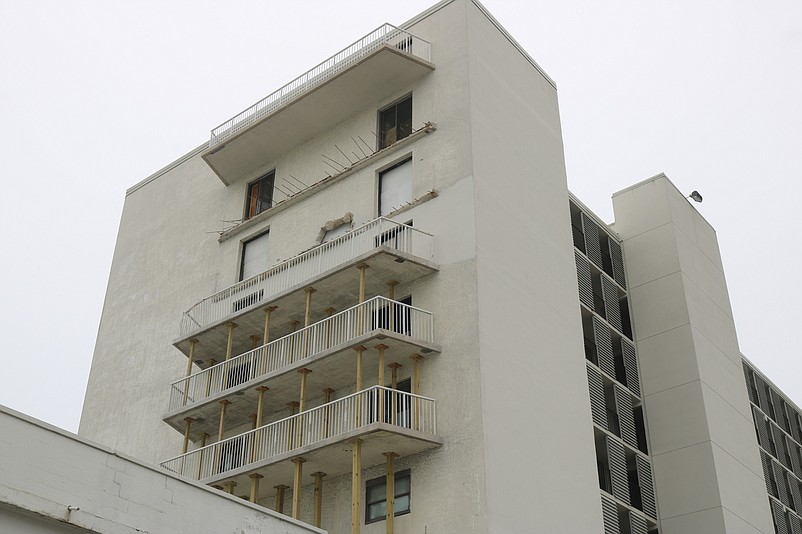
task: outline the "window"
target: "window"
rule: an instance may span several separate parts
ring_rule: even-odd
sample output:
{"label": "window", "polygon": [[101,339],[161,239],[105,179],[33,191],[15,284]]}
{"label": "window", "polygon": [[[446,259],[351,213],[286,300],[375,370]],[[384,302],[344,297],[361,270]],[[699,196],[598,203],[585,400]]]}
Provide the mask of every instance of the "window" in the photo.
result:
{"label": "window", "polygon": [[[366,497],[365,520],[366,524],[386,519],[386,477],[381,477],[376,479],[371,480],[366,483]],[[410,470],[395,473],[394,482],[395,495],[394,516],[410,513]]]}
{"label": "window", "polygon": [[275,175],[275,171],[272,171],[248,185],[246,212],[246,218],[250,218],[269,209],[272,205],[272,198],[274,186]]}
{"label": "window", "polygon": [[410,135],[412,131],[412,95],[384,109],[379,112],[380,149],[387,147],[404,138]]}
{"label": "window", "polygon": [[268,269],[268,239],[269,233],[267,232],[243,243],[243,248],[241,265],[240,270],[240,280],[244,280],[263,272]]}
{"label": "window", "polygon": [[409,203],[413,200],[412,174],[412,159],[410,158],[395,165],[381,172],[379,176],[379,215],[386,215]]}

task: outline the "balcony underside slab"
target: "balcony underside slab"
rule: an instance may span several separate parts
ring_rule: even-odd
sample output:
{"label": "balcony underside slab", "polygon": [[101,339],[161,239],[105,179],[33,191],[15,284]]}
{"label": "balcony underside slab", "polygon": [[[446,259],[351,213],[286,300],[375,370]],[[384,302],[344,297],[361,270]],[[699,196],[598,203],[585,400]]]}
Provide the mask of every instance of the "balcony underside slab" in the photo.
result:
{"label": "balcony underside slab", "polygon": [[388,294],[387,282],[394,281],[405,284],[437,271],[438,267],[434,263],[387,246],[381,246],[339,265],[335,268],[313,277],[287,290],[266,299],[253,306],[232,314],[200,330],[175,341],[173,345],[186,355],[190,352],[190,339],[198,339],[193,358],[198,366],[203,369],[210,367],[209,360],[214,359],[218,362],[225,360],[228,332],[227,322],[234,322],[239,326],[234,330],[233,357],[253,349],[250,336],[254,335],[263,338],[265,315],[264,309],[268,306],[278,306],[271,316],[271,341],[292,332],[291,321],[298,321],[303,328],[306,296],[305,287],[313,287],[316,291],[312,296],[312,323],[327,318],[326,308],[331,307],[338,311],[344,310],[358,303],[359,283],[359,272],[356,266],[366,263],[366,298]]}
{"label": "balcony underside slab", "polygon": [[[291,365],[248,381],[165,415],[163,420],[183,434],[185,427],[184,418],[193,417],[190,436],[192,441],[199,441],[202,433],[215,435],[218,429],[220,410],[219,401],[225,398],[231,402],[226,411],[226,427],[233,429],[251,423],[250,415],[255,413],[258,403],[258,393],[255,388],[264,384],[270,388],[266,393],[267,414],[274,412],[273,407],[278,406],[283,410],[288,402],[298,400],[300,394],[298,369],[305,368],[312,370],[307,376],[307,397],[313,401],[320,396],[324,387],[336,390],[355,384],[356,370],[356,354],[352,347],[363,345],[368,349],[363,355],[363,375],[367,383],[373,383],[378,374],[378,352],[374,347],[380,343],[388,347],[385,351],[385,365],[397,362],[407,366],[411,366],[410,356],[416,353],[424,355],[440,351],[440,346],[383,329],[377,329],[311,357],[300,359]],[[386,384],[390,382],[390,370],[386,369]]]}
{"label": "balcony underside slab", "polygon": [[[352,460],[352,443],[354,439],[362,439],[362,457],[361,461],[363,469],[373,465],[384,464],[386,460],[384,452],[393,452],[401,456],[407,456],[438,447],[442,445],[442,441],[439,437],[410,429],[384,423],[373,423],[354,431],[329,438],[316,444],[301,448],[238,468],[200,481],[206,484],[219,484],[230,481],[235,481],[239,489],[236,493],[247,494],[250,486],[249,474],[258,473],[265,477],[260,487],[262,496],[273,495],[272,487],[281,484],[292,487],[294,464],[289,460],[299,457],[304,457],[303,472],[310,475],[317,471],[323,472],[332,477],[351,472]],[[305,475],[304,480],[307,485],[311,479]]]}
{"label": "balcony underside slab", "polygon": [[241,129],[236,135],[226,139],[222,146],[215,146],[206,151],[202,157],[223,182],[228,185],[249,176],[260,167],[274,160],[277,156],[298,146],[321,132],[329,130],[352,116],[367,106],[376,105],[434,69],[434,65],[424,60],[405,53],[393,46],[383,45],[357,63],[306,91],[300,91],[297,97],[268,115]]}

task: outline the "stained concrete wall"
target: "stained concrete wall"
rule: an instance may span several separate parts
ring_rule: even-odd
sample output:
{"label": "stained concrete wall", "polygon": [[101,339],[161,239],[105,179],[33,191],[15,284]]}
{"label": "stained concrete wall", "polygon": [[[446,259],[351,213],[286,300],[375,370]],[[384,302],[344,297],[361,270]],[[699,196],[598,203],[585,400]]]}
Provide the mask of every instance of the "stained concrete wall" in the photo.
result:
{"label": "stained concrete wall", "polygon": [[696,532],[715,533],[774,533],[742,369],[738,343],[715,231],[663,174],[614,194],[615,228],[623,242],[634,328],[641,368],[643,397],[653,464],[661,534]]}
{"label": "stained concrete wall", "polygon": [[83,439],[0,405],[0,533],[30,532],[54,533],[93,532],[104,534],[130,534],[138,532],[217,534],[221,532],[236,532],[242,534],[288,534],[319,533],[323,531],[210,488],[179,479],[160,469]]}

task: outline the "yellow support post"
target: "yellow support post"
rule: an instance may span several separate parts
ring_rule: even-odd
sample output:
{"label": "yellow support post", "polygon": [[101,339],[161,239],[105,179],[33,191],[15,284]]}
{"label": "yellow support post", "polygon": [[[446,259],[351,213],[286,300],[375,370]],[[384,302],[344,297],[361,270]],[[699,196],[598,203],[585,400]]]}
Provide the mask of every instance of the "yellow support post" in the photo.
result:
{"label": "yellow support post", "polygon": [[[327,331],[326,338],[327,342],[326,343],[326,347],[331,347],[331,333],[332,325],[330,320],[326,326],[326,333]],[[329,307],[324,310],[329,318],[337,311],[333,307]]]}
{"label": "yellow support post", "polygon": [[314,506],[313,525],[319,528],[321,527],[322,517],[322,502],[323,480],[327,473],[320,472],[316,472],[311,475],[315,478],[314,495]]}
{"label": "yellow support post", "polygon": [[222,441],[225,430],[225,417],[227,406],[231,404],[231,402],[225,399],[219,401],[221,408],[218,437],[218,441]]}
{"label": "yellow support post", "polygon": [[392,369],[391,382],[391,387],[393,391],[391,395],[391,408],[390,419],[389,423],[394,425],[397,424],[397,396],[398,374],[398,369],[402,367],[402,365],[396,362],[394,362],[388,366]]}
{"label": "yellow support post", "polygon": [[[198,469],[196,477],[199,480],[201,477],[202,472],[203,460],[204,451],[202,449],[199,453],[198,465]],[[206,445],[207,440],[209,436],[206,432],[201,433],[201,443],[200,448],[203,449]]]}
{"label": "yellow support post", "polygon": [[285,485],[278,485],[273,487],[276,489],[275,506],[275,511],[283,514],[285,490],[289,487]]}
{"label": "yellow support post", "polygon": [[262,426],[264,409],[264,402],[265,394],[270,388],[266,386],[260,386],[255,389],[259,392],[258,401],[257,412],[257,416],[256,420],[257,428]]}
{"label": "yellow support post", "polygon": [[251,335],[250,337],[252,344],[252,349],[256,349],[258,347],[261,340],[261,336],[255,335]]}
{"label": "yellow support post", "polygon": [[224,483],[225,491],[230,494],[234,494],[234,489],[237,485],[238,484],[234,481],[231,481]]}
{"label": "yellow support post", "polygon": [[312,287],[308,287],[305,289],[306,297],[306,304],[305,311],[304,322],[305,328],[311,324],[311,300],[312,294],[317,291]]}
{"label": "yellow support post", "polygon": [[[210,394],[210,390],[211,384],[212,374],[211,372],[206,374],[206,389],[205,394],[207,398]],[[217,363],[215,359],[209,359],[208,362],[207,368],[213,367],[216,363]]]}
{"label": "yellow support post", "polygon": [[255,503],[258,501],[259,487],[260,480],[264,478],[263,476],[257,473],[253,473],[248,476],[252,479],[251,480],[250,497],[249,498],[250,502]]}
{"label": "yellow support post", "polygon": [[195,420],[191,417],[184,418],[185,426],[184,439],[183,441],[182,454],[187,454],[188,446],[190,438],[190,433],[191,423]]}
{"label": "yellow support post", "polygon": [[228,333],[226,351],[226,355],[225,359],[228,360],[232,357],[233,342],[233,333],[234,329],[238,326],[237,324],[229,321],[226,325],[228,329]]}
{"label": "yellow support post", "polygon": [[[385,382],[385,350],[390,347],[383,344],[379,344],[374,347],[379,351],[378,362],[378,385],[384,388]],[[380,422],[385,422],[385,400],[386,395],[384,391],[379,391],[379,406],[378,413]]]}
{"label": "yellow support post", "polygon": [[394,464],[394,460],[398,455],[393,452],[388,452],[383,454],[386,456],[386,534],[394,534],[394,507],[395,503],[394,496],[395,492],[394,487],[395,477]]}
{"label": "yellow support post", "polygon": [[[413,361],[413,366],[411,390],[412,394],[416,395],[420,395],[420,363],[423,359],[423,356],[419,354],[414,354],[410,357]],[[412,399],[413,417],[413,428],[417,431],[420,427],[420,412],[419,399],[416,397]]]}
{"label": "yellow support post", "polygon": [[189,388],[190,383],[189,378],[192,373],[192,368],[194,356],[195,348],[198,342],[198,339],[192,339],[189,341],[190,345],[190,349],[187,366],[186,378],[184,386],[183,407],[187,404]]}
{"label": "yellow support post", "polygon": [[353,440],[352,455],[352,511],[351,518],[352,534],[359,534],[361,525],[361,506],[360,502],[361,490],[361,447],[362,441],[358,439]]}
{"label": "yellow support post", "polygon": [[270,314],[278,308],[275,306],[269,306],[264,309],[265,313],[265,322],[264,331],[263,344],[267,344],[269,342],[270,334]]}
{"label": "yellow support post", "polygon": [[[329,427],[330,411],[330,407],[326,405],[325,412],[325,421],[324,436],[327,437],[329,436]],[[332,393],[336,390],[329,388],[325,388],[322,390],[324,393],[324,404],[328,404],[331,400]]]}
{"label": "yellow support post", "polygon": [[307,461],[303,458],[299,457],[291,460],[295,465],[293,485],[292,517],[296,519],[300,519],[300,510],[302,487],[302,464]]}
{"label": "yellow support post", "polygon": [[[301,375],[300,384],[300,396],[298,410],[299,408],[299,414],[305,411],[307,375],[313,371],[306,368],[298,369],[298,373]],[[303,430],[304,422],[303,420],[304,416],[300,415],[297,422],[296,435],[296,446],[303,446]]]}

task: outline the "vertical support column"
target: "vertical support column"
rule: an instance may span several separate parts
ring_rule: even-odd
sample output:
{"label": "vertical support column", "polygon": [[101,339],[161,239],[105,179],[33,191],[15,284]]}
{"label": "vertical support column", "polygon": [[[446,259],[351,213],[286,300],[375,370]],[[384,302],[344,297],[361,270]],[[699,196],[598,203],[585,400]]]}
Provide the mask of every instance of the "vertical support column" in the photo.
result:
{"label": "vertical support column", "polygon": [[[332,342],[331,340],[332,336],[332,322],[328,320],[326,328],[326,347],[330,347]],[[337,311],[333,307],[329,307],[324,310],[329,318]]]}
{"label": "vertical support column", "polygon": [[[312,294],[317,291],[312,287],[305,288],[306,298],[306,302],[304,320],[304,328],[310,326],[311,322],[311,304]],[[304,356],[309,356],[309,331],[305,329],[303,337],[303,352]]]}
{"label": "vertical support column", "polygon": [[192,372],[192,368],[194,357],[195,348],[198,342],[198,339],[192,339],[189,341],[190,345],[190,349],[188,359],[186,374],[186,379],[184,385],[183,406],[186,406],[188,399],[188,395],[190,383],[189,377],[191,376]]}
{"label": "vertical support column", "polygon": [[279,513],[284,513],[284,502],[285,490],[289,487],[285,485],[278,485],[273,487],[276,489],[275,504],[275,511]]}
{"label": "vertical support column", "polygon": [[[363,304],[365,300],[365,272],[368,267],[366,264],[361,264],[356,267],[359,269],[359,304]],[[364,307],[360,307],[357,318],[358,322],[358,336],[364,333],[365,328],[364,328],[366,320]]]}
{"label": "vertical support column", "polygon": [[397,397],[398,373],[398,369],[403,366],[396,361],[388,366],[392,369],[391,380],[391,387],[393,391],[391,395],[391,410],[389,423],[394,425],[397,424]]}
{"label": "vertical support column", "polygon": [[187,453],[190,436],[191,423],[195,420],[191,417],[184,418],[185,425],[184,440],[183,439],[182,455]]}
{"label": "vertical support column", "polygon": [[319,528],[321,527],[322,517],[322,502],[323,480],[327,473],[320,472],[316,472],[312,475],[315,481],[314,492],[314,504],[313,525]]}
{"label": "vertical support column", "polygon": [[400,283],[394,280],[390,280],[392,281],[387,282],[388,290],[388,298],[391,300],[395,300],[395,287]]}
{"label": "vertical support column", "polygon": [[[378,386],[385,387],[385,350],[390,347],[383,344],[379,344],[374,347],[379,351],[378,362]],[[379,418],[378,420],[382,422],[387,422],[385,406],[386,392],[380,389],[378,393],[379,399],[378,414]]]}
{"label": "vertical support column", "polygon": [[[423,358],[420,354],[414,354],[410,357],[413,361],[413,366],[411,390],[413,395],[420,395],[420,363]],[[420,405],[418,397],[413,397],[412,401],[413,415],[413,428],[416,430],[420,429]]]}
{"label": "vertical support column", "polygon": [[263,476],[257,473],[253,473],[248,476],[251,478],[251,484],[249,500],[253,503],[257,503],[259,491],[259,486],[260,480],[264,478]]}
{"label": "vertical support column", "polygon": [[248,416],[248,418],[252,420],[251,426],[251,430],[253,430],[257,428],[256,423],[257,425],[257,414],[255,413],[253,413]]}
{"label": "vertical support column", "polygon": [[196,479],[200,480],[202,472],[204,451],[202,449],[206,446],[209,435],[205,432],[201,434],[201,446],[200,444],[201,451],[199,452],[198,467],[198,471],[196,475]]}
{"label": "vertical support column", "polygon": [[[207,398],[210,394],[210,391],[212,376],[213,373],[210,372],[206,374],[206,388],[205,395]],[[218,362],[214,359],[210,359],[208,362],[207,369],[213,367]]]}
{"label": "vertical support column", "polygon": [[[330,407],[326,405],[325,412],[325,421],[324,436],[327,437],[329,436]],[[328,388],[323,388],[324,398],[324,403],[327,405],[331,400],[332,394],[335,390]]]}
{"label": "vertical support column", "polygon": [[252,335],[250,336],[251,342],[251,347],[252,349],[256,349],[258,347],[262,337],[257,335]]}
{"label": "vertical support column", "polygon": [[361,490],[361,447],[362,441],[356,438],[352,443],[352,500],[351,498],[352,511],[351,518],[352,534],[359,534],[361,525],[361,506],[360,502]]}
{"label": "vertical support column", "polygon": [[[307,375],[313,371],[306,368],[298,369],[298,372],[301,376],[300,383],[299,414],[305,411]],[[299,415],[296,432],[296,446],[303,446],[303,434],[304,422],[303,420],[305,416]]]}
{"label": "vertical support column", "polygon": [[[355,389],[357,393],[363,390],[363,378],[362,374],[363,366],[363,352],[368,349],[361,345],[353,348],[357,352],[356,365],[356,378]],[[361,420],[362,404],[362,400],[361,396],[357,396],[355,400],[356,410],[355,424],[358,426]]]}
{"label": "vertical support column", "polygon": [[223,484],[226,492],[230,494],[234,494],[234,489],[237,485],[238,484],[234,481],[230,481]]}
{"label": "vertical support column", "polygon": [[394,508],[395,502],[394,498],[395,492],[394,487],[395,477],[394,460],[398,455],[393,452],[388,452],[383,454],[386,456],[386,534],[394,534]]}
{"label": "vertical support column", "polygon": [[219,401],[221,407],[218,436],[218,441],[222,441],[225,430],[225,417],[227,406],[232,403],[224,398],[223,400]]}
{"label": "vertical support column", "polygon": [[270,388],[266,386],[259,386],[255,389],[259,392],[258,401],[256,422],[257,428],[262,426],[263,422],[264,404],[265,394]]}
{"label": "vertical support column", "polygon": [[232,355],[233,343],[233,333],[234,329],[238,326],[237,324],[229,321],[226,325],[228,329],[228,333],[226,349],[226,355],[225,357],[226,361],[230,359]]}
{"label": "vertical support column", "polygon": [[278,308],[275,306],[269,306],[264,309],[265,313],[265,320],[263,340],[263,344],[268,344],[270,337],[270,319],[271,313]]}
{"label": "vertical support column", "polygon": [[[288,449],[292,449],[295,435],[295,430],[297,424],[297,420],[293,419],[288,426],[289,426],[287,439]],[[290,415],[292,416],[299,412],[298,411],[299,403],[296,401],[292,401],[286,404],[290,409]]]}
{"label": "vertical support column", "polygon": [[[391,330],[395,330],[394,326],[395,326],[394,320],[395,310],[395,304],[391,303],[389,307],[388,319],[388,323],[385,327]],[[395,288],[398,284],[398,282],[393,280],[387,283],[389,289],[388,293],[389,293],[388,297],[391,301],[395,301]]]}
{"label": "vertical support column", "polygon": [[295,466],[294,471],[293,488],[292,517],[296,519],[300,519],[300,510],[302,487],[302,464],[307,461],[303,458],[299,457],[291,460]]}
{"label": "vertical support column", "polygon": [[[297,337],[294,336],[291,340],[289,344],[289,361],[294,362],[298,353],[297,348],[298,342]],[[291,320],[290,323],[291,331],[296,332],[301,322],[297,320]]]}

